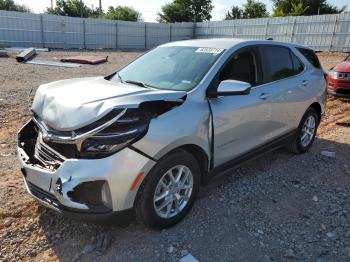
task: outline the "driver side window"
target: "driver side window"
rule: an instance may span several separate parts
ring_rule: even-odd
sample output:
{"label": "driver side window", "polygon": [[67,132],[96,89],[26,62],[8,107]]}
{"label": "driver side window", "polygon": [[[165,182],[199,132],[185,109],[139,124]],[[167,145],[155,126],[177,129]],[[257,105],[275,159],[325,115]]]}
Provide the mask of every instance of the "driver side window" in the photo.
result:
{"label": "driver side window", "polygon": [[258,68],[258,61],[256,53],[251,49],[245,50],[233,55],[233,56],[230,60],[225,66],[219,76],[220,82],[224,80],[236,80],[246,82],[254,86],[258,85],[260,82],[259,76],[261,75]]}

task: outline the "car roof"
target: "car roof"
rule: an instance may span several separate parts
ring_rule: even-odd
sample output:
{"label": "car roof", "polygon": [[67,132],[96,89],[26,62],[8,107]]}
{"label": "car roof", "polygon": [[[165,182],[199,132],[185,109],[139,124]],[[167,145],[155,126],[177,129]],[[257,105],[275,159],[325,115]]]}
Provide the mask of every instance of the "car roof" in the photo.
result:
{"label": "car roof", "polygon": [[216,48],[225,49],[229,49],[239,44],[245,43],[254,44],[269,44],[287,46],[292,47],[300,47],[304,48],[306,47],[300,45],[283,42],[281,42],[270,40],[260,40],[248,39],[228,38],[215,38],[211,39],[200,39],[186,40],[167,43],[161,46],[180,46],[195,47]]}

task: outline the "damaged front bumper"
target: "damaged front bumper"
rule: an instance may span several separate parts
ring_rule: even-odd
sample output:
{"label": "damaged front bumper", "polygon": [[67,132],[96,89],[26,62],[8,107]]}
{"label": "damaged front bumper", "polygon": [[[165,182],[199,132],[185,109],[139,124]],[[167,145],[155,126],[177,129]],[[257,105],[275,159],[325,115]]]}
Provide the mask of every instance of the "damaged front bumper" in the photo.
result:
{"label": "damaged front bumper", "polygon": [[132,208],[138,187],[132,188],[133,183],[140,173],[147,174],[152,167],[154,166],[155,162],[127,147],[112,155],[104,158],[96,159],[84,159],[68,158],[62,155],[44,142],[38,129],[32,119],[19,132],[17,136],[17,150],[26,187],[29,193],[44,205],[59,212],[83,218],[87,218],[92,215],[97,217],[103,217],[119,211],[127,210]]}

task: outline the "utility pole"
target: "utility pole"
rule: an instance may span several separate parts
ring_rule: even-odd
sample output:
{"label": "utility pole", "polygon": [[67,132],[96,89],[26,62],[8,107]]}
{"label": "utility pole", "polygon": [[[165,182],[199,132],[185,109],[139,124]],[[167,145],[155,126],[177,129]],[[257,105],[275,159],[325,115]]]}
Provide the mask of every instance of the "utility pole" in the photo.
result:
{"label": "utility pole", "polygon": [[51,0],[51,9],[53,9],[53,0]]}
{"label": "utility pole", "polygon": [[102,14],[102,0],[99,0],[99,10],[101,16]]}
{"label": "utility pole", "polygon": [[84,1],[80,0],[80,13],[81,19],[83,16],[83,2]]}

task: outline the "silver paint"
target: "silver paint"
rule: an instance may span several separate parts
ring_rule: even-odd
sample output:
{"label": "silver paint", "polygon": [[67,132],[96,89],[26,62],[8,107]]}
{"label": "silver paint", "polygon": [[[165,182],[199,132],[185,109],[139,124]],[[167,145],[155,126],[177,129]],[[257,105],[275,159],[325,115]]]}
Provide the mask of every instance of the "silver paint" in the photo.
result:
{"label": "silver paint", "polygon": [[[297,128],[304,113],[310,105],[316,102],[321,106],[321,114],[325,111],[326,85],[322,70],[313,68],[295,47],[296,45],[271,41],[226,39],[205,39],[168,43],[163,46],[188,46],[221,48],[226,49],[197,86],[188,92],[150,89],[108,81],[101,77],[64,80],[44,85],[39,88],[35,97],[32,109],[50,128],[61,131],[71,131],[89,124],[99,119],[115,108],[137,108],[143,101],[166,100],[175,100],[188,96],[181,105],[151,120],[147,134],[140,140],[132,146],[144,153],[144,156],[131,149],[126,148],[109,157],[101,159],[67,159],[56,171],[52,172],[26,164],[21,155],[23,150],[18,148],[21,164],[27,171],[27,180],[41,188],[57,196],[53,186],[59,178],[63,182],[64,192],[71,190],[73,186],[86,181],[104,180],[108,183],[112,197],[114,211],[122,210],[133,207],[138,188],[156,162],[168,153],[179,147],[191,145],[203,151],[209,161],[214,160],[207,166],[215,167],[277,137]],[[275,44],[289,47],[305,64],[305,70],[299,75],[251,88],[250,95],[228,96],[207,99],[206,91],[213,78],[230,56],[243,47],[266,44]],[[145,173],[135,190],[129,190],[139,173]],[[64,193],[60,201],[68,206],[77,207]]]}

